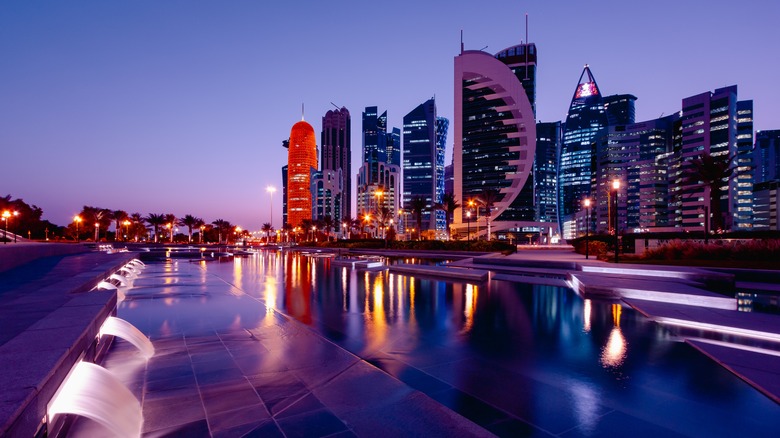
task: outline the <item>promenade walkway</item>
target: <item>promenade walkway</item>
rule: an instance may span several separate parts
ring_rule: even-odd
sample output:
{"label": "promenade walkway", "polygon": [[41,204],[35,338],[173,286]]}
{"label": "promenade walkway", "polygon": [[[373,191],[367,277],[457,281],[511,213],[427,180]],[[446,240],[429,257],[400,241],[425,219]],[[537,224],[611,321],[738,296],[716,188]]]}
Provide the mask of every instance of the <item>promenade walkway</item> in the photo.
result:
{"label": "promenade walkway", "polygon": [[116,292],[87,292],[134,257],[129,253],[113,254],[86,252],[73,254],[74,246],[59,247],[55,245],[15,244],[3,249],[0,255],[7,263],[7,258],[26,257],[35,252],[41,257],[7,270],[0,272],[0,371],[0,432],[0,436],[32,436],[45,414],[46,405],[71,368],[95,338],[100,323],[116,309]]}

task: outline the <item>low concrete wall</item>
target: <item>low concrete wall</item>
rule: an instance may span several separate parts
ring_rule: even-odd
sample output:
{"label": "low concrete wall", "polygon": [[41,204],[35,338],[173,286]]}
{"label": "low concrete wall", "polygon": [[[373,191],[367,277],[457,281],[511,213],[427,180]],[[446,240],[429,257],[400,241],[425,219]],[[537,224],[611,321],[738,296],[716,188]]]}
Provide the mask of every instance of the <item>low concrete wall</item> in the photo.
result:
{"label": "low concrete wall", "polygon": [[89,249],[79,244],[47,243],[10,243],[6,244],[0,244],[0,273],[25,264],[37,259],[46,257],[76,254],[81,253],[88,252]]}

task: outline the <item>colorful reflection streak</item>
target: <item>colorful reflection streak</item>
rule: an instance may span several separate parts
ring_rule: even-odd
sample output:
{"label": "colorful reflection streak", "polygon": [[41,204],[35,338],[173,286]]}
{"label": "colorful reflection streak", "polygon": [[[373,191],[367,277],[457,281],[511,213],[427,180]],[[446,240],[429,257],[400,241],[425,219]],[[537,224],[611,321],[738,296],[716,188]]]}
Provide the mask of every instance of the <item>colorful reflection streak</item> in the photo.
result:
{"label": "colorful reflection streak", "polygon": [[[448,406],[470,406],[479,402],[558,434],[575,427],[585,435],[604,433],[613,415],[624,421],[638,413],[661,431],[686,435],[759,435],[771,425],[780,427],[780,407],[684,343],[670,341],[668,333],[629,308],[609,301],[583,300],[566,288],[494,281],[479,284],[453,283],[409,276],[332,267],[327,261],[290,252],[268,252],[241,261],[242,269],[230,264],[209,264],[207,270],[229,284],[239,284],[233,276],[240,275],[245,296],[232,311],[224,299],[216,312],[213,299],[205,296],[202,319],[211,331],[238,324],[250,330],[266,323],[266,310],[271,307],[305,324],[316,333]],[[171,308],[157,314],[143,313],[152,333],[181,331],[181,323],[170,319]],[[138,301],[132,312],[143,312],[145,302]]]}

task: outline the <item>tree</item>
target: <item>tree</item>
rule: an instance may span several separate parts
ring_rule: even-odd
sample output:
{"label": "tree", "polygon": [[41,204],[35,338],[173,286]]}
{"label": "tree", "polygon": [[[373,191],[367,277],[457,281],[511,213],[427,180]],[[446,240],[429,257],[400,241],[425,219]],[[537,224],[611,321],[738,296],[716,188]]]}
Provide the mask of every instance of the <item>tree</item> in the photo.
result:
{"label": "tree", "polygon": [[227,221],[222,219],[218,219],[212,222],[212,223],[218,232],[218,243],[222,243],[222,238],[224,232],[227,237],[228,230],[233,226]]}
{"label": "tree", "polygon": [[491,227],[490,218],[493,206],[499,199],[499,192],[494,189],[487,189],[482,192],[481,199],[478,199],[483,206],[485,210],[485,215],[487,227],[487,240],[491,240]]}
{"label": "tree", "polygon": [[130,219],[132,228],[131,234],[133,235],[135,241],[137,242],[139,238],[139,235],[145,235],[147,230],[144,224],[144,219],[140,213],[135,212],[130,215]]}
{"label": "tree", "polygon": [[322,220],[322,225],[324,230],[325,230],[327,241],[330,241],[330,233],[332,230],[335,223],[331,216],[325,216]]}
{"label": "tree", "polygon": [[165,223],[165,214],[157,214],[151,213],[146,217],[144,219],[147,223],[153,227],[154,231],[154,242],[157,243],[159,234],[159,227]]}
{"label": "tree", "polygon": [[455,210],[461,207],[461,206],[457,201],[453,193],[445,193],[443,196],[441,205],[446,214],[445,219],[448,240],[450,239],[451,233],[450,228],[451,220],[454,214]]}
{"label": "tree", "polygon": [[299,225],[299,226],[303,232],[304,232],[307,237],[307,241],[311,240],[314,241],[313,237],[310,239],[308,238],[309,234],[313,231],[312,229],[314,225],[313,221],[310,219],[302,219]]}
{"label": "tree", "polygon": [[79,216],[82,218],[84,225],[84,230],[86,230],[93,226],[95,227],[95,241],[99,241],[99,230],[103,229],[107,230],[112,221],[111,210],[90,206],[84,206]]}
{"label": "tree", "polygon": [[720,229],[724,227],[720,200],[723,193],[723,187],[728,185],[728,180],[734,176],[735,167],[733,163],[735,156],[720,155],[714,156],[704,151],[699,157],[694,158],[683,172],[681,183],[689,193],[701,188],[708,188],[710,193],[708,201],[709,211],[712,215],[712,219],[705,217],[706,224],[705,229]]}
{"label": "tree", "polygon": [[203,220],[200,218],[187,214],[177,222],[181,226],[186,226],[188,229],[188,243],[192,243],[192,231],[194,227],[199,227]]}
{"label": "tree", "polygon": [[289,242],[289,235],[294,231],[294,227],[290,224],[288,223],[284,223],[282,227],[282,231],[284,232],[285,237],[285,241]]}
{"label": "tree", "polygon": [[418,234],[418,240],[420,240],[421,233],[422,229],[422,215],[427,206],[425,199],[419,196],[414,196],[406,208],[412,211],[416,219]]}
{"label": "tree", "polygon": [[177,223],[177,219],[175,215],[170,213],[164,216],[166,226],[169,228],[170,234],[170,243],[173,243],[174,234],[175,230],[175,227]]}
{"label": "tree", "polygon": [[377,216],[377,220],[380,228],[383,232],[384,237],[386,237],[386,231],[385,231],[389,221],[393,218],[394,215],[392,213],[387,207],[383,206],[378,210]]}
{"label": "tree", "polygon": [[121,227],[123,222],[129,218],[128,213],[122,210],[114,210],[111,215],[115,223],[115,241],[121,240],[118,238],[122,235],[121,231]]}
{"label": "tree", "polygon": [[271,223],[267,222],[262,225],[261,231],[262,230],[265,234],[266,232],[266,244],[270,244],[270,234],[273,230]]}

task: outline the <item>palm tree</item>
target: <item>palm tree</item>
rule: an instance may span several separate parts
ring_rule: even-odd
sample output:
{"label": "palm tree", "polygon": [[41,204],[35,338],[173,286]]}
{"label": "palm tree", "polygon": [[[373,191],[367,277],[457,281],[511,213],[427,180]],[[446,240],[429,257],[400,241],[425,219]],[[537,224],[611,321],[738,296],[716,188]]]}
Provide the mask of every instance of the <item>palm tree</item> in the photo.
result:
{"label": "palm tree", "polygon": [[708,210],[713,218],[705,217],[705,231],[711,229],[722,229],[724,225],[721,210],[721,197],[723,193],[723,187],[728,185],[728,180],[734,176],[735,167],[732,162],[736,156],[719,155],[715,157],[706,151],[698,157],[694,158],[683,172],[681,185],[687,186],[685,191],[692,192],[702,188],[709,188]]}
{"label": "palm tree", "polygon": [[182,226],[186,226],[188,229],[188,243],[192,243],[192,233],[193,227],[200,227],[200,222],[204,222],[199,218],[188,214],[178,221],[178,225]]}
{"label": "palm tree", "polygon": [[381,230],[383,230],[383,237],[387,238],[386,237],[386,228],[389,221],[394,216],[388,208],[383,205],[379,210],[377,214],[377,219]]}
{"label": "palm tree", "polygon": [[115,241],[121,240],[118,238],[122,235],[121,228],[122,222],[128,219],[128,213],[122,210],[117,210],[112,212],[111,216],[112,216],[116,226],[115,231]]}
{"label": "palm tree", "polygon": [[[305,234],[306,233],[307,238],[307,242],[309,240],[308,237],[310,232],[312,232],[312,227],[314,226],[314,222],[310,219],[302,219],[299,225],[299,226]],[[312,236],[312,241],[314,240]]]}
{"label": "palm tree", "polygon": [[227,221],[222,219],[218,219],[212,222],[212,223],[218,231],[218,243],[222,243],[222,233],[231,228],[231,224]]}
{"label": "palm tree", "polygon": [[266,244],[270,244],[270,234],[273,230],[271,223],[267,222],[265,223],[264,223],[261,229],[262,231],[266,233]]}
{"label": "palm tree", "polygon": [[490,218],[492,209],[494,205],[499,199],[499,192],[494,189],[487,189],[482,192],[482,195],[480,200],[485,210],[485,215],[487,227],[487,240],[491,240],[491,227]]}
{"label": "palm tree", "polygon": [[132,233],[136,242],[138,241],[139,231],[142,227],[145,233],[146,227],[143,225],[144,219],[140,213],[136,212],[130,215],[130,219],[132,223]]}
{"label": "palm tree", "polygon": [[445,219],[448,241],[451,235],[450,228],[451,220],[454,214],[455,210],[461,207],[461,206],[457,201],[453,193],[445,193],[442,198],[441,206],[446,211]]}
{"label": "palm tree", "polygon": [[159,227],[165,223],[165,214],[157,214],[151,213],[144,219],[149,225],[153,226],[154,232],[154,242],[157,243],[159,234]]}
{"label": "palm tree", "polygon": [[173,243],[173,239],[175,230],[175,227],[177,223],[177,219],[175,215],[169,213],[164,216],[165,218],[165,222],[167,225],[170,231],[170,243]]}
{"label": "palm tree", "polygon": [[330,241],[330,233],[332,230],[335,223],[331,216],[325,216],[322,220],[322,225],[326,233],[327,242],[328,241]]}
{"label": "palm tree", "polygon": [[347,217],[345,220],[350,231],[350,234],[352,234],[354,230],[357,230],[358,235],[358,239],[359,237],[361,226],[362,226],[360,218],[354,218]]}
{"label": "palm tree", "polygon": [[294,231],[294,227],[290,224],[288,223],[284,223],[282,227],[282,231],[284,232],[285,236],[285,241],[289,242],[289,235]]}
{"label": "palm tree", "polygon": [[422,215],[427,206],[425,199],[419,196],[415,196],[410,202],[410,203],[406,208],[412,211],[416,219],[418,236],[418,240],[420,240],[422,224]]}

